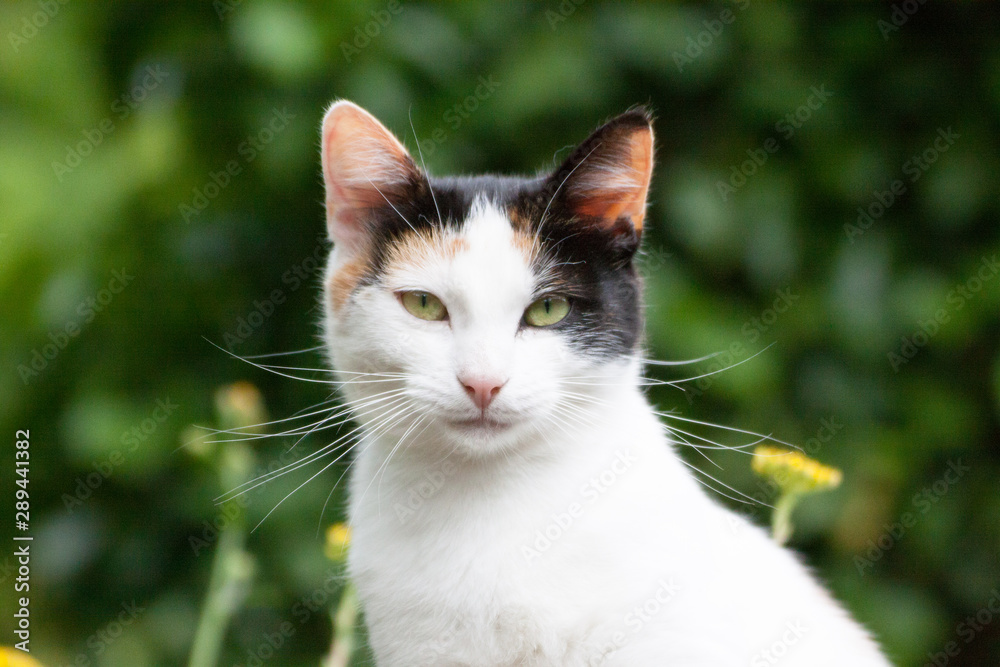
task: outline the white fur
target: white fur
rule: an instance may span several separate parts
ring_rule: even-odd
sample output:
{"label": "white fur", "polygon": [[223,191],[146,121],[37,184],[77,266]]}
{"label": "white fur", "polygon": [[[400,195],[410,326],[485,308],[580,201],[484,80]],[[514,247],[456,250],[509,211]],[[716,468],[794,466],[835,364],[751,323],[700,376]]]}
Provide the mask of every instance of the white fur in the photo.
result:
{"label": "white fur", "polygon": [[[461,233],[468,246],[457,254],[390,270],[384,286],[363,287],[327,321],[327,340],[350,401],[363,401],[386,389],[402,391],[357,418],[367,429],[353,468],[351,574],[359,592],[379,666],[584,666],[626,667],[699,666],[873,667],[889,665],[865,631],[819,586],[792,553],[775,545],[765,532],[715,503],[683,467],[640,388],[638,362],[599,363],[572,352],[557,332],[517,328],[523,312],[533,298],[536,279],[521,252],[511,245],[511,227],[497,209],[480,201]],[[462,433],[445,422],[479,414],[456,376],[463,371],[490,373],[508,379],[489,410],[516,424],[498,436],[485,432]],[[427,322],[408,314],[392,293],[403,289],[423,289],[440,297],[450,312],[450,322]],[[373,372],[402,374],[397,382],[359,382]],[[336,250],[328,270],[334,273],[347,258]]]}

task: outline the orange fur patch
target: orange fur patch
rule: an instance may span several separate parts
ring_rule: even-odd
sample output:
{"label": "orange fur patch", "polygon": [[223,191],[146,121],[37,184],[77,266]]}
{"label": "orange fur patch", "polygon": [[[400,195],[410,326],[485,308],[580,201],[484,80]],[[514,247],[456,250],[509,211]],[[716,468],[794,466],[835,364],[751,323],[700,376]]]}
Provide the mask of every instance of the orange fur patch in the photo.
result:
{"label": "orange fur patch", "polygon": [[460,252],[467,249],[467,242],[454,232],[433,228],[423,229],[418,232],[409,232],[395,243],[390,250],[388,256],[388,264],[421,264],[434,257],[453,258]]}
{"label": "orange fur patch", "polygon": [[525,259],[526,263],[532,264],[540,251],[539,244],[536,234],[532,231],[532,221],[528,218],[523,216],[520,212],[510,208],[506,213],[514,232],[512,242],[515,248],[521,252]]}
{"label": "orange fur patch", "polygon": [[367,268],[367,260],[361,256],[346,263],[328,279],[327,288],[330,300],[334,310],[339,310],[344,306],[363,276]]}
{"label": "orange fur patch", "polygon": [[653,166],[653,134],[651,126],[631,131],[620,155],[614,154],[605,159],[607,164],[595,169],[600,180],[583,184],[577,198],[576,209],[583,214],[600,218],[609,226],[620,217],[628,217],[637,233],[642,232],[648,190]]}
{"label": "orange fur patch", "polygon": [[527,264],[531,265],[539,254],[540,248],[538,240],[534,234],[529,232],[515,231],[512,240],[514,246],[523,256]]}

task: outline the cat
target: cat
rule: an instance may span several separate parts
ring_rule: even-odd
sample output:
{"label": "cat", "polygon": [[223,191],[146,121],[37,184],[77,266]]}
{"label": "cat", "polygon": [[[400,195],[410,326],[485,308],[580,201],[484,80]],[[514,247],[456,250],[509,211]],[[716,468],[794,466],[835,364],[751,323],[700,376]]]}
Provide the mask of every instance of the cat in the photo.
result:
{"label": "cat", "polygon": [[361,433],[351,471],[349,572],[359,596],[379,667],[456,666],[747,666],[889,666],[872,637],[841,608],[791,552],[778,546],[764,531],[714,501],[681,462],[642,389],[642,298],[636,266],[654,158],[653,118],[646,108],[634,108],[602,125],[553,172],[533,177],[483,176],[432,178],[377,118],[347,100],[330,106],[322,123],[321,154],[328,232],[334,244],[324,280],[324,343]]}

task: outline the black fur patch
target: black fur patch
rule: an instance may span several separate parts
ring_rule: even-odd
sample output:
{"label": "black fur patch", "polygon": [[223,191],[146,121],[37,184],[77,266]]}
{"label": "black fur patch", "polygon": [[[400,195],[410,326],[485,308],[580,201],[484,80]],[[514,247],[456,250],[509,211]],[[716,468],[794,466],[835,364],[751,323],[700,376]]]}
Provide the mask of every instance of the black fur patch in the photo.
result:
{"label": "black fur patch", "polygon": [[508,209],[515,218],[530,221],[530,228],[541,240],[541,252],[536,261],[536,275],[546,266],[552,266],[565,295],[572,300],[571,314],[555,327],[566,331],[571,346],[582,354],[604,358],[632,354],[639,340],[643,327],[641,303],[641,285],[632,260],[638,247],[639,238],[626,221],[623,228],[605,229],[595,221],[583,220],[566,210],[558,197],[549,205],[543,198],[551,191],[544,182],[535,192],[529,191],[511,203]]}

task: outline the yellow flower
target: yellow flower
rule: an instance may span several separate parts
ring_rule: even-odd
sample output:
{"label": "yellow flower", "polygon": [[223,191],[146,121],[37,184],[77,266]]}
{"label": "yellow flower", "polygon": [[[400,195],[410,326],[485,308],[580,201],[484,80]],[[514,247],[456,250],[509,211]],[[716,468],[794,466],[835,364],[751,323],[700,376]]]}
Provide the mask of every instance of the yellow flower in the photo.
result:
{"label": "yellow flower", "polygon": [[217,390],[215,397],[216,407],[220,417],[220,421],[223,428],[231,429],[235,428],[248,430],[252,427],[259,426],[268,419],[261,392],[252,384],[245,381],[239,381]]}
{"label": "yellow flower", "polygon": [[351,529],[346,523],[337,523],[328,527],[326,534],[325,555],[330,559],[338,562],[344,560],[346,552],[349,547],[351,538]]}
{"label": "yellow flower", "polygon": [[786,493],[804,493],[836,488],[842,481],[842,472],[836,468],[824,465],[800,453],[762,444],[755,449],[752,461],[752,467],[755,472],[771,479]]}
{"label": "yellow flower", "polygon": [[0,667],[43,667],[42,664],[34,659],[28,654],[19,650],[8,647],[0,647]]}
{"label": "yellow flower", "polygon": [[833,489],[840,485],[843,475],[839,469],[824,465],[800,453],[766,445],[759,445],[755,450],[752,459],[752,468],[756,473],[773,481],[781,492],[774,505],[772,517],[772,535],[779,544],[784,544],[790,539],[793,529],[791,519],[792,512],[801,497],[806,494]]}

